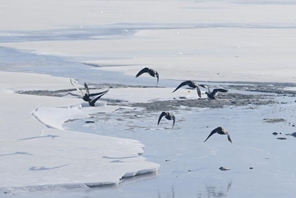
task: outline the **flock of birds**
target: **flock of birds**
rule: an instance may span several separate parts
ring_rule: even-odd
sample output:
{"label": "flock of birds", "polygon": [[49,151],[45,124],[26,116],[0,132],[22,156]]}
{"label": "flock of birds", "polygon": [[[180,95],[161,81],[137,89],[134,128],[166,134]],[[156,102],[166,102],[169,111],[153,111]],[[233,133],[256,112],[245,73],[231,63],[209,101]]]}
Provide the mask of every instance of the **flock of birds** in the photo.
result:
{"label": "flock of birds", "polygon": [[[175,90],[173,92],[177,91],[180,87],[187,86],[193,89],[196,89],[198,95],[201,99],[201,91],[199,87],[202,87],[208,90],[208,91],[204,93],[207,95],[208,99],[212,99],[212,100],[216,99],[215,97],[218,92],[226,92],[229,90],[218,88],[220,89],[214,89],[211,91],[209,87],[209,86],[202,84],[197,84],[190,80],[183,82],[179,84]],[[97,101],[104,95],[109,91],[109,89],[105,91],[96,93],[90,93],[88,86],[85,82],[84,84],[85,92],[84,92],[75,85],[75,83],[78,84],[78,82],[72,79],[70,79],[70,83],[74,86],[81,95],[83,100],[89,103],[90,106],[95,106],[96,101]],[[137,73],[136,77],[138,77],[147,72],[150,76],[158,78],[157,79],[157,85],[159,81],[159,73],[151,68],[145,67]],[[218,127],[211,131],[211,132],[204,142],[206,142],[213,134],[227,135],[228,141],[232,142],[232,141],[228,132],[228,131],[221,127]],[[175,117],[173,113],[169,112],[162,112],[159,117],[158,120],[158,125],[163,117],[164,117],[168,120],[172,120],[173,122],[172,128],[174,127],[175,121]]]}

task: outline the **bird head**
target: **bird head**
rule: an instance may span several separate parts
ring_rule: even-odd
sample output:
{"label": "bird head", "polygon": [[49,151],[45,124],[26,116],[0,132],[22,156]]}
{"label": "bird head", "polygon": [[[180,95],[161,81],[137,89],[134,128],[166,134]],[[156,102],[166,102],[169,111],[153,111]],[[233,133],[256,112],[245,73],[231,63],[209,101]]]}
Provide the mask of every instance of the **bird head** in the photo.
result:
{"label": "bird head", "polygon": [[226,135],[228,132],[225,128],[221,127],[222,130]]}

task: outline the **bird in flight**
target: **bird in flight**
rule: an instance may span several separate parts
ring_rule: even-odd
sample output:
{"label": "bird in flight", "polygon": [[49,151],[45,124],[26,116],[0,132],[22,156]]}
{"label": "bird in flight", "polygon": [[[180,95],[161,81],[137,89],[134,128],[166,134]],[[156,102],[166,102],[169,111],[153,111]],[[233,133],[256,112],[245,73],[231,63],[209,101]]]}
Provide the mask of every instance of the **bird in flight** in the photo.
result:
{"label": "bird in flight", "polygon": [[144,73],[148,73],[150,76],[155,77],[157,78],[157,82],[156,86],[158,84],[159,80],[159,76],[158,72],[150,68],[146,67],[144,68],[137,73],[136,77],[138,77]]}
{"label": "bird in flight", "polygon": [[174,126],[175,122],[175,118],[174,114],[173,114],[169,112],[162,112],[159,117],[158,122],[158,126],[162,118],[162,117],[166,116],[164,117],[168,120],[173,120],[173,122],[172,129]]}
{"label": "bird in flight", "polygon": [[209,99],[216,99],[215,96],[216,96],[218,92],[228,92],[228,90],[220,88],[216,89],[213,89],[213,91],[210,90],[209,86],[205,85],[201,84],[203,85],[199,85],[202,87],[208,89],[208,90],[209,91],[204,93],[208,96]]}
{"label": "bird in flight", "polygon": [[92,99],[89,101],[88,102],[90,106],[95,106],[96,101],[98,100],[109,91],[109,89],[107,90],[99,93],[97,94],[101,94],[96,97],[97,98]]}
{"label": "bird in flight", "polygon": [[[74,84],[73,81],[76,83],[78,82],[72,79],[70,79],[71,84],[73,85],[81,95],[83,100],[87,102],[89,102],[94,99],[91,98],[95,96],[101,95],[101,97],[106,93],[109,91],[109,90],[101,92],[96,93],[92,93],[92,95],[89,91],[88,85],[85,83],[84,82],[85,93]],[[97,100],[100,99],[99,97]]]}
{"label": "bird in flight", "polygon": [[201,92],[199,86],[192,81],[190,80],[186,81],[185,81],[180,84],[173,92],[177,91],[179,88],[186,85],[197,90],[197,93],[200,98],[201,96]]}
{"label": "bird in flight", "polygon": [[214,129],[209,135],[204,142],[206,142],[213,134],[217,133],[221,135],[227,135],[228,140],[232,143],[232,141],[228,132],[228,131],[221,127],[218,127]]}

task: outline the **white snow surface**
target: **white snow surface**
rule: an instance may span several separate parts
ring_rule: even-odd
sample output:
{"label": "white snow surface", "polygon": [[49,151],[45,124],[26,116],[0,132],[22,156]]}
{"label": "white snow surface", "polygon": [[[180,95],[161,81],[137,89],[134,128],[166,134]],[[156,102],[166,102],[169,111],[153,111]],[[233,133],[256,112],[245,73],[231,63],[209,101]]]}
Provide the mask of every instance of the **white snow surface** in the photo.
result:
{"label": "white snow surface", "polygon": [[[116,111],[119,107],[113,107],[101,101],[96,109],[91,107],[80,99],[74,98],[25,95],[15,94],[19,90],[56,90],[74,88],[69,84],[69,79],[36,74],[0,72],[1,125],[0,148],[0,186],[1,196],[10,191],[7,196],[17,197],[12,193],[34,191],[49,191],[63,189],[87,188],[107,184],[118,184],[121,178],[149,172],[157,172],[160,166],[158,177],[118,188],[79,193],[75,192],[57,193],[57,197],[218,197],[295,197],[295,138],[289,135],[285,141],[277,139],[295,131],[295,98],[279,95],[279,103],[260,107],[250,106],[240,108],[230,107],[219,109],[194,109],[184,112],[181,108],[174,112],[178,119],[173,130],[170,122],[164,119],[160,125],[156,125],[157,113],[139,115],[138,119],[123,119],[125,111],[108,115],[103,113]],[[165,79],[174,79],[176,84],[169,84],[170,88],[146,89],[134,88],[110,89],[105,98],[127,100],[133,102],[141,102],[170,99],[179,96],[196,99],[196,93],[182,88],[175,93],[171,93],[173,87],[177,86],[181,80],[212,81],[278,82],[295,83],[296,63],[295,55],[296,51],[296,4],[294,0],[258,0],[254,1],[240,0],[213,0],[203,1],[189,0],[161,1],[75,0],[43,0],[9,1],[1,1],[0,14],[0,48],[21,50],[36,55],[32,60],[19,65],[17,56],[12,58],[8,65],[0,63],[3,69],[13,67],[14,71],[43,63],[44,55],[59,56],[75,63],[80,62],[101,66],[94,69],[95,76],[103,70],[125,73],[134,79],[135,74],[144,67],[151,67],[160,73],[160,87]],[[91,117],[101,111],[103,116],[97,115],[97,123],[81,126],[82,119],[72,123],[78,128],[98,134],[84,133],[63,128],[63,123],[72,120]],[[233,141],[231,145],[223,136],[213,136],[207,143],[203,142],[213,127],[221,126],[229,130]],[[284,118],[284,122],[271,124],[263,121],[267,118]],[[142,142],[150,147],[144,148],[153,162],[146,161],[144,157],[139,154],[144,152]],[[24,197],[41,197],[40,194],[25,193]],[[230,167],[230,171],[222,172],[218,169],[222,166]],[[141,79],[148,78],[155,85],[156,80],[144,74]],[[273,136],[271,132],[278,132],[279,136]],[[296,90],[292,85],[288,90]],[[54,197],[51,193],[46,197]],[[103,123],[100,119],[107,119]],[[59,68],[63,69],[62,63]]]}
{"label": "white snow surface", "polygon": [[[50,97],[16,94],[6,90],[18,90],[19,87],[28,88],[31,86],[40,90],[44,88],[57,86],[58,79],[61,87],[70,87],[69,81],[65,79],[51,77],[47,75],[21,74],[22,83],[18,83],[19,73],[0,72],[0,89],[5,91],[0,92],[1,101],[6,101],[10,102],[1,102],[1,107],[2,117],[0,121],[1,127],[0,149],[1,162],[0,167],[1,177],[6,179],[0,179],[0,188],[4,191],[17,191],[16,189],[24,191],[37,191],[42,185],[45,190],[47,186],[67,186],[72,189],[76,185],[87,186],[107,184],[118,184],[121,178],[130,175],[134,175],[148,173],[157,171],[159,165],[145,160],[146,159],[138,154],[143,153],[144,145],[138,141],[134,140],[82,133],[78,131],[69,131],[63,129],[62,124],[69,119],[88,118],[90,112],[107,112],[114,109],[104,106],[86,108],[85,113],[79,104],[83,100],[70,98]],[[33,84],[23,84],[33,78],[35,79]],[[43,86],[42,82],[46,82],[47,86]],[[120,159],[120,163],[116,162]]]}
{"label": "white snow surface", "polygon": [[[53,30],[49,34],[53,36],[63,34],[63,31],[68,31],[70,35],[85,31],[93,31],[92,39],[77,38],[66,40],[61,39],[53,40],[7,42],[1,43],[1,46],[30,51],[39,54],[66,56],[80,61],[106,66],[99,69],[123,72],[133,77],[144,65],[158,70],[161,78],[172,79],[190,79],[212,81],[295,82],[295,77],[291,74],[296,72],[296,62],[294,58],[296,41],[294,38],[296,25],[295,20],[295,1],[242,1],[238,0],[230,1],[109,1],[88,0],[84,1],[65,1],[53,0],[40,3],[36,0],[29,0],[25,2],[18,2],[19,7],[15,7],[13,2],[6,1],[0,12],[1,29],[10,36],[19,35],[28,36],[31,30],[47,35],[46,30]],[[106,29],[112,33],[100,35],[99,32]],[[125,67],[114,67],[114,65],[125,65]],[[112,32],[117,30],[121,33]]]}

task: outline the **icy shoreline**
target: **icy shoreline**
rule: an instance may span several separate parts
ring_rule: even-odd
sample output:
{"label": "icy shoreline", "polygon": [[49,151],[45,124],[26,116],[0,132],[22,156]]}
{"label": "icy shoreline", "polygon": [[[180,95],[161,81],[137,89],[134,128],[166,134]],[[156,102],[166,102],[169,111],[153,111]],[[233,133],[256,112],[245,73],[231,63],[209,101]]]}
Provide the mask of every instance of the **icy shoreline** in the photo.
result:
{"label": "icy shoreline", "polygon": [[[13,106],[1,102],[1,108],[6,117],[0,121],[6,132],[2,133],[0,141],[2,146],[1,151],[2,165],[0,165],[2,177],[7,179],[0,181],[1,192],[6,193],[16,193],[19,191],[27,192],[61,189],[70,189],[82,186],[92,187],[110,185],[117,185],[123,178],[156,172],[159,166],[158,164],[146,161],[141,155],[144,145],[137,141],[133,140],[95,135],[65,130],[62,128],[62,124],[70,119],[87,118],[91,113],[98,112],[107,112],[116,110],[117,107],[100,106],[96,108],[77,108],[81,105],[72,105],[81,103],[82,99],[68,98],[63,98],[15,94],[14,91],[33,88],[43,89],[49,87],[65,87],[70,86],[68,79],[52,77],[43,75],[20,73],[0,72],[1,79],[0,82],[0,97],[5,98],[9,97],[11,103],[17,104]],[[22,84],[17,84],[18,75],[21,75]],[[120,163],[114,163],[116,158],[123,159]],[[33,85],[27,82],[34,77]],[[14,86],[9,83],[12,79],[15,79]],[[17,174],[11,175],[12,171]],[[106,159],[105,155],[111,157]],[[11,167],[6,165],[11,163]],[[67,107],[62,105],[71,105]],[[86,109],[84,112],[80,110]]]}
{"label": "icy shoreline", "polygon": [[[35,197],[50,198],[54,197],[77,198],[85,197],[132,198],[229,197],[251,198],[271,197],[295,197],[295,140],[294,135],[295,125],[296,22],[296,4],[294,0],[258,0],[161,1],[103,1],[27,0],[23,1],[3,1],[0,10],[0,59],[1,71],[11,71],[20,73],[0,73],[1,125],[0,148],[1,196],[12,197]],[[98,108],[88,108],[86,103],[76,97],[68,78],[74,78],[89,83],[92,91],[112,87]],[[208,101],[203,92],[201,100],[195,93],[182,88],[172,94],[173,89],[184,80],[192,80],[217,87],[230,89],[228,93],[220,95],[217,101]],[[155,87],[155,79],[147,75],[135,79],[135,74],[144,67],[151,67],[160,73],[159,85]],[[232,143],[228,142],[225,136],[214,135],[204,143],[211,130],[219,126],[226,128],[231,135]],[[158,125],[159,111],[172,111],[177,118],[173,129],[170,121],[165,119]],[[123,178],[155,170],[155,173],[127,179]],[[99,188],[100,184],[119,184],[113,187]],[[218,167],[228,167],[229,171],[221,171]],[[229,82],[230,86],[220,82]],[[247,82],[247,86],[239,82]],[[41,121],[36,120],[32,113]]]}
{"label": "icy shoreline", "polygon": [[[105,99],[99,107],[92,108],[82,104],[81,98],[75,98],[71,95],[66,96],[69,86],[69,79],[49,77],[34,74],[34,80],[37,84],[42,78],[47,82],[46,86],[38,84],[47,88],[43,92],[41,88],[36,87],[36,95],[14,94],[17,86],[12,87],[2,77],[0,98],[10,96],[11,102],[19,100],[30,102],[35,101],[29,106],[17,103],[23,107],[22,112],[26,115],[17,115],[31,120],[34,126],[38,121],[29,113],[34,109],[38,110],[33,112],[43,123],[64,130],[50,129],[44,129],[44,124],[39,124],[39,133],[22,135],[16,140],[9,138],[14,141],[13,145],[2,146],[2,157],[19,156],[15,160],[25,160],[21,165],[28,168],[21,171],[32,184],[32,178],[26,172],[40,173],[38,185],[23,184],[16,187],[6,185],[18,181],[17,175],[11,175],[12,170],[6,170],[3,174],[6,179],[0,189],[3,194],[12,195],[16,194],[25,196],[26,192],[43,192],[45,196],[49,193],[55,193],[60,194],[66,191],[78,196],[92,189],[97,189],[99,194],[115,196],[119,192],[112,188],[131,176],[154,173],[160,167],[160,173],[151,181],[134,183],[131,188],[135,190],[140,186],[153,189],[151,192],[146,191],[145,197],[149,196],[158,189],[160,193],[167,190],[168,184],[173,183],[176,187],[175,191],[186,195],[194,193],[193,183],[204,179],[211,184],[220,181],[218,185],[227,184],[246,185],[240,181],[242,177],[249,181],[251,176],[257,178],[264,177],[276,182],[275,178],[280,178],[284,183],[292,181],[294,173],[287,163],[293,153],[283,155],[283,150],[293,144],[293,137],[287,137],[284,145],[271,134],[272,131],[289,131],[293,124],[293,109],[295,93],[284,85],[251,84],[247,85],[226,84],[222,87],[230,89],[230,93],[221,95],[217,101],[207,101],[203,92],[202,99],[198,99],[196,93],[181,88],[177,93],[172,93],[172,88],[119,88],[111,89]],[[212,128],[223,123],[225,127],[230,129],[233,140],[233,145],[225,141],[223,137],[214,136],[208,143],[202,142]],[[173,130],[165,119],[158,127],[156,120],[160,110],[171,109],[178,118]],[[111,165],[112,173],[118,176],[100,181],[92,179],[94,175],[105,175]],[[49,171],[54,177],[55,183],[45,184],[42,174]],[[0,72],[1,76],[26,76],[31,79],[33,74]],[[51,93],[47,90],[65,90],[57,97],[45,96]],[[218,172],[221,165],[229,165],[231,169],[227,174]],[[83,168],[89,165],[93,163],[90,171],[81,175],[72,170],[80,170],[87,171]],[[113,165],[122,167],[125,172],[114,173]],[[100,160],[109,161],[98,171],[97,166]],[[50,162],[46,158],[54,158],[59,156],[58,164]],[[109,154],[104,153],[98,154],[103,148],[99,146],[108,147]],[[33,155],[38,158],[38,162],[28,161],[28,157]],[[241,189],[237,187],[232,190],[233,196],[238,195]],[[113,143],[121,145],[114,151],[109,150]],[[274,120],[274,111],[280,122],[268,122]],[[139,141],[148,146],[143,157],[143,145]],[[69,182],[66,177],[74,177],[76,182]],[[21,89],[30,91],[31,83]],[[55,180],[61,176],[64,176],[59,185]],[[66,151],[69,155],[61,157],[61,153]],[[127,167],[130,163],[135,165],[135,169]],[[227,191],[223,190],[223,195],[227,196],[230,186]],[[148,161],[153,161],[158,164],[145,161],[147,151]],[[142,97],[132,97],[140,92]],[[49,153],[44,147],[51,146]],[[42,149],[39,154],[37,149],[41,145]],[[26,147],[16,146],[19,142]],[[66,159],[70,156],[71,166]],[[111,105],[104,105],[109,99]],[[47,81],[56,82],[51,86]],[[273,144],[278,145],[277,149],[273,149]],[[62,116],[52,112],[62,112]],[[256,189],[256,184],[254,184],[250,189]],[[118,189],[126,189],[121,184]],[[127,195],[131,195],[133,191],[127,191]],[[286,177],[289,172],[293,173],[290,177]],[[113,107],[114,98],[118,100]],[[99,188],[107,185],[111,188]],[[251,166],[254,173],[249,172]],[[276,185],[273,181],[268,185]],[[139,163],[139,168],[133,163]],[[262,188],[267,189],[268,184]],[[158,108],[159,104],[164,109]],[[52,115],[50,120],[47,115]],[[67,120],[66,124],[60,125]],[[73,129],[80,131],[76,133]],[[51,178],[46,174],[47,179]],[[96,191],[91,191],[96,195]],[[267,146],[270,142],[274,143]]]}

